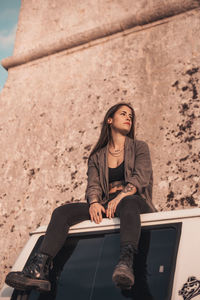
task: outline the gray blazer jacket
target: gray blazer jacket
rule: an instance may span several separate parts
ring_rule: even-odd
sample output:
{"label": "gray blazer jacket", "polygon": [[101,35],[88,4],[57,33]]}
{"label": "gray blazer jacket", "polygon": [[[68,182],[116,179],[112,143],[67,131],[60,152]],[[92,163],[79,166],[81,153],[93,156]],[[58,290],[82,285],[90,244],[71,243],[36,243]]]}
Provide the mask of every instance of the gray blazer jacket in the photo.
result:
{"label": "gray blazer jacket", "polygon": [[[125,168],[124,173],[126,183],[132,183],[136,187],[138,192],[147,202],[153,211],[157,211],[156,210],[152,202],[152,197],[153,175],[150,155],[148,145],[143,141],[136,140],[134,141],[130,138],[126,136],[125,145],[124,164]],[[89,203],[96,200],[103,204],[107,202],[109,197],[108,167],[107,157],[108,145],[99,151],[94,154],[89,158],[88,163],[88,182],[86,192],[86,198]]]}

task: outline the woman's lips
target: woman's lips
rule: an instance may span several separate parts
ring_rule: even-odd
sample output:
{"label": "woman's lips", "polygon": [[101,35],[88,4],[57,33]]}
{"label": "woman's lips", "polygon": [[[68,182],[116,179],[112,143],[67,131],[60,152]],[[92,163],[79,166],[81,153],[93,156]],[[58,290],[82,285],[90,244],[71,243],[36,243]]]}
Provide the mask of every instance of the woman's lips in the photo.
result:
{"label": "woman's lips", "polygon": [[130,126],[130,122],[126,122],[123,124],[126,124]]}

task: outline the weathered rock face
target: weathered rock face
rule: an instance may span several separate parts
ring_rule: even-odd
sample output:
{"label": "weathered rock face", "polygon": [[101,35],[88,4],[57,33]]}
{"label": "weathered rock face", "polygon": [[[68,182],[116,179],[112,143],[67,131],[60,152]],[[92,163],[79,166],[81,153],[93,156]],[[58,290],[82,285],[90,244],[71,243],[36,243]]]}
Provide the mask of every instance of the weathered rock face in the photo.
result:
{"label": "weathered rock face", "polygon": [[[98,137],[104,114],[111,105],[121,101],[131,102],[135,109],[137,117],[137,137],[148,142],[150,147],[154,171],[154,202],[159,210],[199,206],[200,119],[199,81],[200,77],[200,10],[192,10],[174,17],[124,31],[111,36],[107,33],[105,39],[99,39],[70,50],[64,50],[45,57],[45,52],[51,36],[56,43],[56,36],[68,29],[70,35],[102,25],[102,7],[95,11],[93,19],[88,11],[89,4],[76,10],[77,1],[69,7],[65,7],[65,1],[32,1],[32,6],[23,0],[14,55],[9,63],[17,57],[21,64],[15,67],[10,67],[8,79],[0,97],[0,143],[1,147],[0,164],[0,212],[1,251],[0,255],[1,269],[4,273],[8,271],[28,237],[29,232],[42,224],[47,224],[53,209],[63,203],[84,200],[86,181],[87,159],[91,149]],[[117,22],[117,10],[121,18],[128,18],[132,1],[104,1],[105,15],[113,22]],[[132,15],[137,14],[147,2],[154,7],[155,1],[134,1],[138,3],[132,11]],[[39,41],[43,51],[40,59],[34,59],[35,52],[40,53]],[[189,5],[197,5],[196,1],[184,1]],[[173,5],[179,1],[164,1]],[[52,19],[54,6],[56,22]],[[28,63],[23,63],[24,58],[29,58]],[[47,40],[43,38],[46,32]]]}

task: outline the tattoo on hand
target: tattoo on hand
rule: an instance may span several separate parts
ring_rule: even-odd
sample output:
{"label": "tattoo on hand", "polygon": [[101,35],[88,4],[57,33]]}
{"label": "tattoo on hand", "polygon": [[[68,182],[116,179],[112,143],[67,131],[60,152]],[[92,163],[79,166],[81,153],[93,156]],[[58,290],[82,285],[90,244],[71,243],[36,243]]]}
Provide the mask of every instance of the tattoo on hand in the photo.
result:
{"label": "tattoo on hand", "polygon": [[136,189],[134,185],[130,183],[128,183],[122,190],[121,192],[124,193],[135,191],[133,190]]}

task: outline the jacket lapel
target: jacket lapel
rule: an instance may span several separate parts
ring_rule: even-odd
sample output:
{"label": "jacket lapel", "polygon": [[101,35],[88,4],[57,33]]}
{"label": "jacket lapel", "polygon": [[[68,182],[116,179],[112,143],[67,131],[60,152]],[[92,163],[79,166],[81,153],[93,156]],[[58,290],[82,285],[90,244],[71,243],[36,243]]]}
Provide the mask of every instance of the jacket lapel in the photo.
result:
{"label": "jacket lapel", "polygon": [[108,167],[107,156],[107,152],[108,146],[106,146],[100,150],[99,155],[99,170],[100,182],[103,189],[105,195],[108,196]]}
{"label": "jacket lapel", "polygon": [[134,159],[135,155],[134,153],[135,151],[134,142],[131,138],[127,137],[126,136],[125,142],[124,159],[125,171],[124,169],[125,182],[127,182],[127,178],[130,177],[134,168]]}

